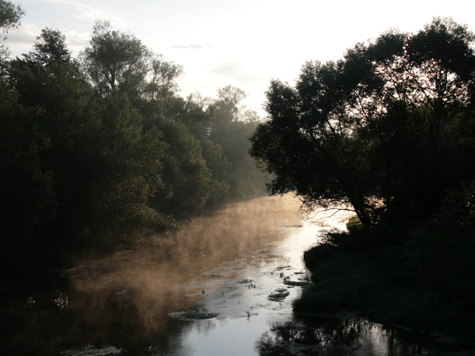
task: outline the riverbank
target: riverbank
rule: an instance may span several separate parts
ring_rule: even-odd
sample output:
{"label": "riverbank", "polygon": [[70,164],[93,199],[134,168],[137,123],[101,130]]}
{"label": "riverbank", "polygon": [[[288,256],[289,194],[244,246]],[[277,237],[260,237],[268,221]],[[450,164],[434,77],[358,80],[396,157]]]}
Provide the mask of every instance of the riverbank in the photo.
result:
{"label": "riverbank", "polygon": [[475,340],[475,306],[472,299],[475,294],[474,258],[475,248],[473,232],[466,229],[450,229],[438,226],[411,231],[378,229],[370,232],[356,231],[349,233],[328,233],[321,244],[306,251],[304,255],[305,264],[312,274],[312,280],[316,286],[305,290],[301,298],[294,302],[294,312],[299,313],[334,313],[344,311],[357,311],[374,321],[390,325],[397,325],[430,333],[435,333],[473,344]]}

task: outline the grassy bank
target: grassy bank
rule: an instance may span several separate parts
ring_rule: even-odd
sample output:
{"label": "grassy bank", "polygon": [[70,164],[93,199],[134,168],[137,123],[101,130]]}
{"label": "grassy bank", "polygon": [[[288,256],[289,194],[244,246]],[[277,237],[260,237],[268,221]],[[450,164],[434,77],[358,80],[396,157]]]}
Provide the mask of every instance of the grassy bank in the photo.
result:
{"label": "grassy bank", "polygon": [[439,332],[458,339],[471,342],[475,342],[475,274],[475,241],[473,232],[463,228],[451,229],[439,226],[434,226],[416,230],[390,230],[381,228],[368,232],[359,230],[348,233],[327,233],[324,243],[305,252],[304,257],[306,265],[310,269],[315,286],[306,290],[300,299],[294,301],[294,310],[298,313],[333,313],[346,310],[359,311],[374,321],[434,332]]}

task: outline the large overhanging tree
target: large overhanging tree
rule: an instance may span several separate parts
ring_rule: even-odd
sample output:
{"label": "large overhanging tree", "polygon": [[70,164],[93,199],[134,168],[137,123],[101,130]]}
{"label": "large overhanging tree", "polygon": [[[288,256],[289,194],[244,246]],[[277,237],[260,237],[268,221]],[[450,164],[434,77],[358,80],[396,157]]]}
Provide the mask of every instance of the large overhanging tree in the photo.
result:
{"label": "large overhanging tree", "polygon": [[304,65],[295,87],[277,80],[273,81],[267,93],[267,110],[270,120],[260,125],[251,139],[252,145],[251,154],[273,177],[268,186],[271,194],[293,192],[300,197],[305,208],[312,209],[318,206],[333,207],[346,203],[352,206],[365,228],[373,226],[376,220],[391,224],[426,218],[432,213],[446,190],[474,177],[473,148],[466,136],[473,127],[472,103],[475,74],[474,35],[464,27],[449,20],[436,19],[416,34],[387,32],[369,44],[358,44],[347,52],[342,60],[327,63],[309,62]]}

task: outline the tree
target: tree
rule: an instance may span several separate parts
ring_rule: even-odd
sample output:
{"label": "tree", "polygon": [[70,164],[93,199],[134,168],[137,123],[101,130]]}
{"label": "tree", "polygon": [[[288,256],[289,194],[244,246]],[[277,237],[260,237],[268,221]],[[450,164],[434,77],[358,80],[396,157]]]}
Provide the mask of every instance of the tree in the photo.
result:
{"label": "tree", "polygon": [[145,78],[149,70],[149,60],[152,55],[149,49],[137,38],[131,34],[113,30],[110,23],[98,21],[94,26],[90,46],[85,49],[80,55],[84,69],[94,84],[99,94],[105,95],[117,90],[128,93],[130,100],[139,94],[136,93],[142,92],[145,82]]}
{"label": "tree", "polygon": [[442,197],[444,190],[470,178],[474,171],[467,155],[461,155],[463,141],[454,133],[459,124],[459,117],[468,111],[472,102],[473,93],[475,56],[472,49],[474,37],[470,31],[450,20],[436,19],[416,34],[388,32],[369,44],[358,44],[347,52],[343,59],[325,64],[310,62],[305,64],[295,88],[279,81],[273,81],[267,94],[267,109],[271,119],[261,125],[253,136],[251,153],[273,177],[268,187],[272,194],[293,192],[302,199],[304,207],[311,209],[317,206],[332,207],[344,203],[350,204],[365,227],[369,228],[382,219],[389,224],[405,221],[410,218],[428,218]]}
{"label": "tree", "polygon": [[150,117],[166,109],[167,100],[173,100],[178,89],[177,80],[183,72],[183,68],[179,65],[164,60],[163,56],[154,54],[136,37],[132,34],[114,30],[109,22],[98,21],[94,26],[90,45],[79,55],[83,69],[101,96],[109,95],[113,92],[119,92],[126,95],[134,107],[139,110],[145,121]]}
{"label": "tree", "polygon": [[[212,101],[210,98],[202,98],[200,95],[194,94],[185,99],[178,97],[170,97],[162,100],[162,104],[156,112],[167,117],[168,122],[172,121],[185,127],[189,135],[193,137],[192,141],[198,142],[203,162],[211,174],[212,185],[213,189],[209,191],[207,197],[212,200],[218,196],[222,198],[229,188],[229,184],[226,180],[228,174],[231,168],[232,164],[223,154],[223,147],[219,144],[213,141],[210,136],[215,123],[215,119],[207,109]],[[178,148],[175,143],[171,146]],[[183,157],[192,157],[187,154]],[[187,139],[182,142],[186,143]],[[166,134],[165,139],[168,139]]]}
{"label": "tree", "polygon": [[30,66],[34,64],[42,66],[48,66],[54,63],[67,63],[72,62],[71,52],[68,49],[66,43],[66,36],[59,31],[47,28],[46,28],[41,31],[41,35],[37,37],[34,46],[34,51],[31,52],[23,56],[25,60],[29,62]]}
{"label": "tree", "polygon": [[178,87],[176,80],[183,74],[183,70],[182,66],[164,60],[162,55],[158,56],[153,56],[150,65],[149,80],[145,86],[144,91],[145,97],[149,100],[162,100],[174,95],[178,91]]}
{"label": "tree", "polygon": [[163,185],[163,189],[158,190],[155,195],[151,200],[151,205],[162,211],[170,212],[176,215],[182,215],[184,211],[192,211],[201,208],[207,201],[211,192],[216,188],[218,182],[212,179],[212,172],[206,167],[206,163],[201,154],[201,146],[200,141],[191,134],[185,125],[165,117],[156,120],[154,128],[163,133],[162,140],[166,146],[163,161],[163,170],[162,175]]}
{"label": "tree", "polygon": [[36,41],[33,51],[10,62],[9,83],[19,95],[18,100],[21,105],[35,112],[34,125],[48,138],[49,146],[40,153],[41,169],[50,173],[53,184],[53,198],[56,218],[42,228],[51,230],[46,234],[53,240],[60,235],[63,240],[65,236],[72,237],[83,221],[84,213],[79,213],[87,204],[88,197],[86,190],[88,179],[88,170],[84,167],[85,157],[92,149],[89,145],[92,136],[97,130],[98,126],[91,103],[93,91],[80,71],[78,65],[72,60],[65,43],[65,38],[59,31],[46,29]]}
{"label": "tree", "polygon": [[[25,13],[19,5],[14,5],[11,1],[0,0],[0,26],[4,33],[8,33],[8,30],[13,27],[18,27],[20,24],[20,19]],[[5,44],[1,42],[0,47],[0,75],[4,76],[6,69],[6,62],[9,55],[9,51]],[[7,37],[5,35],[2,40],[5,41]]]}
{"label": "tree", "polygon": [[144,132],[142,125],[142,117],[132,106],[125,92],[113,91],[107,96],[96,96],[92,87],[76,61],[72,60],[63,35],[58,31],[46,29],[36,41],[34,50],[11,63],[10,77],[11,85],[18,91],[20,103],[36,113],[35,124],[48,137],[49,147],[40,154],[42,168],[51,174],[53,181],[54,202],[57,208],[55,219],[37,233],[43,244],[76,243],[85,237],[100,236],[110,240],[112,235],[115,240],[130,237],[140,229],[151,229],[161,231],[175,227],[173,219],[148,207],[150,197],[163,187],[161,175],[165,150],[161,132],[155,129]]}
{"label": "tree", "polygon": [[209,123],[207,133],[210,141],[221,147],[223,156],[229,163],[230,167],[225,170],[221,170],[221,174],[220,178],[230,186],[225,197],[232,200],[239,199],[237,200],[247,199],[260,194],[264,191],[263,187],[264,177],[260,171],[256,168],[254,163],[248,152],[250,147],[250,143],[248,139],[256,128],[259,119],[254,111],[248,110],[242,105],[242,101],[246,96],[245,92],[238,88],[227,86],[218,90],[217,99],[211,101],[207,107],[206,111],[209,118]]}
{"label": "tree", "polygon": [[91,159],[88,165],[93,176],[88,185],[88,190],[92,203],[87,211],[91,219],[90,225],[93,232],[100,233],[114,240],[127,239],[140,230],[147,229],[159,232],[176,228],[174,218],[150,207],[150,199],[158,192],[165,188],[162,178],[162,174],[167,147],[163,140],[163,134],[156,128],[144,132],[141,123],[142,118],[137,111],[131,105],[124,94],[113,93],[107,97],[98,99],[98,114],[100,122],[100,127],[94,138],[93,148],[95,157]]}
{"label": "tree", "polygon": [[20,19],[25,13],[20,5],[14,5],[11,1],[0,0],[0,27],[2,27],[4,32],[8,32],[8,29],[15,27],[19,25]]}

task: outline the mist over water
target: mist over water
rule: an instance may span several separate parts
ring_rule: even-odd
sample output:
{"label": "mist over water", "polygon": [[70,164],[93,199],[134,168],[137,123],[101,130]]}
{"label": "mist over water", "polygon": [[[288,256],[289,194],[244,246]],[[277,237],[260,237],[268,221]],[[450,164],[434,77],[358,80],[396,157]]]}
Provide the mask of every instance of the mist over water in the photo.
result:
{"label": "mist over water", "polygon": [[[298,202],[289,197],[280,198],[270,197],[242,203],[232,204],[216,211],[204,212],[202,216],[194,218],[192,222],[186,223],[178,234],[136,246],[131,250],[120,251],[109,257],[84,261],[70,272],[72,290],[69,299],[68,313],[75,313],[82,327],[83,341],[90,344],[111,343],[119,339],[121,345],[126,339],[129,349],[135,345],[134,338],[142,345],[144,338],[153,338],[162,332],[170,336],[170,322],[169,313],[193,308],[198,301],[209,295],[250,265],[266,265],[266,259],[275,259],[271,251],[275,243],[286,238],[289,228],[302,226]],[[89,335],[84,335],[89,328]]]}
{"label": "mist over water", "polygon": [[[351,212],[342,211],[335,215],[326,211],[316,214],[311,222],[302,220],[298,202],[290,197],[268,197],[226,206],[203,214],[184,224],[181,232],[167,237],[160,236],[129,249],[122,249],[109,256],[80,261],[74,268],[59,271],[63,282],[62,290],[42,292],[31,289],[21,302],[28,315],[10,342],[19,349],[38,355],[87,356],[107,354],[160,356],[235,355],[298,355],[303,350],[327,355],[356,355],[361,356],[380,355],[379,351],[396,356],[404,354],[409,349],[419,352],[423,350],[416,341],[405,342],[400,333],[359,318],[312,318],[306,320],[293,315],[292,300],[300,296],[302,286],[310,280],[302,260],[303,252],[319,240],[326,229],[343,229]],[[24,355],[23,351],[11,354]],[[36,303],[24,303],[27,299]]]}
{"label": "mist over water", "polygon": [[[88,261],[77,267],[79,276],[75,279],[74,287],[78,290],[109,290],[126,286],[136,289],[136,297],[156,299],[166,291],[171,292],[175,286],[193,282],[199,275],[213,267],[220,266],[223,261],[238,259],[244,252],[259,248],[267,243],[285,238],[279,226],[301,224],[298,211],[298,206],[294,201],[275,198],[268,198],[235,204],[213,213],[211,217],[205,216],[195,218],[184,226],[182,231],[173,236],[165,237],[159,236],[156,240],[113,255],[105,258]],[[192,284],[188,287],[193,290]]]}

